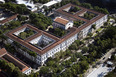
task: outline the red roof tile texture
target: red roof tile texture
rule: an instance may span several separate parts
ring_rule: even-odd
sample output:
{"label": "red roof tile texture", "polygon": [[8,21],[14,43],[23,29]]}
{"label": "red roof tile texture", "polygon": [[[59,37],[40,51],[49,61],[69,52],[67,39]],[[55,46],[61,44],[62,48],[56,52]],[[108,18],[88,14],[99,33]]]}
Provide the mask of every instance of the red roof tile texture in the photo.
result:
{"label": "red roof tile texture", "polygon": [[4,55],[2,54],[0,57],[4,60],[8,61],[6,62],[11,62],[12,63],[16,66],[20,68],[19,69],[23,72],[27,70],[28,69],[29,69],[28,65],[27,65],[23,62],[17,58],[12,55],[13,54],[7,53],[7,52],[5,48],[2,48],[0,51],[0,52],[4,53]]}
{"label": "red roof tile texture", "polygon": [[[68,18],[72,18],[72,20],[81,20],[87,23],[82,26],[78,28],[78,31],[81,31],[82,30],[93,23],[98,20],[104,16],[106,15],[101,13],[100,13],[90,9],[84,8],[80,6],[78,6],[81,10],[74,14],[71,14],[67,12],[63,11],[63,9],[65,9],[71,6],[76,6],[76,5],[69,3],[69,4],[62,6],[64,7],[59,8],[54,12],[56,12],[62,15],[67,17]],[[90,20],[85,19],[79,16],[81,14],[87,11],[97,14],[97,16]]]}
{"label": "red roof tile texture", "polygon": [[[32,50],[33,51],[34,51],[40,55],[42,55],[47,52],[51,49],[58,45],[69,38],[73,36],[85,28],[101,18],[101,17],[105,16],[105,15],[94,11],[89,9],[88,9],[78,6],[82,9],[80,11],[73,15],[74,14],[70,14],[64,11],[63,10],[63,9],[68,7],[71,6],[77,6],[72,4],[68,4],[56,10],[56,12],[57,12],[64,15],[68,17],[70,17],[74,20],[81,20],[86,22],[86,24],[83,24],[85,25],[79,27],[79,28],[74,27],[69,29],[70,32],[65,36],[61,38],[59,38],[48,33],[38,29],[33,26],[32,26],[28,24],[26,24],[16,29],[15,29],[5,35],[7,36],[15,41],[16,41],[26,47]],[[38,48],[30,44],[29,41],[30,41],[35,38],[43,34],[57,41],[54,41],[56,42],[51,45],[42,50],[41,50]],[[28,27],[36,31],[37,32],[34,36],[33,34],[33,37],[30,37],[24,40],[20,39],[16,36],[13,35],[13,33],[21,29],[26,28],[24,27]],[[84,12],[86,11],[89,11],[99,15],[96,16],[96,17],[90,20],[88,20],[80,17],[78,16]],[[58,19],[57,21],[60,21],[62,24],[62,21]],[[63,21],[63,24],[66,24],[67,22],[64,23]]]}
{"label": "red roof tile texture", "polygon": [[16,18],[17,18],[18,14],[16,14],[12,16],[5,19],[1,21],[0,20],[0,24],[3,24],[8,22]]}
{"label": "red roof tile texture", "polygon": [[[63,41],[69,38],[69,36],[70,38],[72,34],[76,33],[76,28],[70,28],[71,31],[70,32],[67,36],[64,36],[67,38],[62,38],[62,39],[52,35],[48,33],[38,29],[33,26],[29,25],[30,24],[26,24],[16,29],[12,30],[12,31],[7,33],[6,36],[7,36],[13,40],[16,41],[22,45],[32,50],[33,51],[34,51],[40,55],[44,54],[45,53],[52,48],[59,44]],[[35,38],[36,38],[41,35],[43,34],[55,40],[55,42],[53,44],[42,50],[41,50],[38,48],[30,44],[29,41],[30,41]],[[21,39],[14,35],[12,34],[19,30],[25,28],[26,27],[31,28],[32,29],[37,32],[39,32],[34,35],[32,36],[34,37],[30,37],[24,40]]]}
{"label": "red roof tile texture", "polygon": [[57,17],[54,21],[61,24],[65,25],[70,21],[65,19],[64,18],[58,17]]}
{"label": "red roof tile texture", "polygon": [[5,48],[1,48],[3,49],[0,49],[0,57],[6,54],[7,54],[7,52]]}

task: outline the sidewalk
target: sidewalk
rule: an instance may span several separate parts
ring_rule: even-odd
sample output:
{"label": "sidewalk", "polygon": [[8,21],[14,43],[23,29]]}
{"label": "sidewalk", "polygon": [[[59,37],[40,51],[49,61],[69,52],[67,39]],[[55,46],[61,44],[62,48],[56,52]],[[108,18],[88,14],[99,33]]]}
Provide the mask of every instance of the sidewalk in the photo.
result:
{"label": "sidewalk", "polygon": [[[102,57],[101,56],[101,60],[100,58],[96,63],[96,64],[90,65],[90,68],[85,72],[84,77],[86,77],[95,69],[97,69],[95,68],[91,67],[94,65],[96,65],[97,68],[99,68],[100,66],[100,64],[98,66],[97,63],[101,63],[103,64],[109,57],[109,55],[110,57],[112,53],[116,51],[116,48],[113,48],[111,49]],[[105,60],[104,58],[105,56]]]}

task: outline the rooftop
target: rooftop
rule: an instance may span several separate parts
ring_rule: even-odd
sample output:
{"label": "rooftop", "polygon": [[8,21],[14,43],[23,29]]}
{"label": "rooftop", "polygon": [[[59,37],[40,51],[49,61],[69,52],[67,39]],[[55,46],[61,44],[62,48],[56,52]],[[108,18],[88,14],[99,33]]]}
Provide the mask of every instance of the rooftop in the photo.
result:
{"label": "rooftop", "polygon": [[[51,49],[59,44],[67,39],[73,35],[77,33],[76,30],[76,28],[75,27],[71,28],[70,27],[70,32],[65,36],[61,38],[59,38],[48,33],[38,29],[33,26],[29,25],[30,24],[26,24],[13,30],[7,33],[6,36],[7,36],[13,40],[28,48],[33,51],[39,54],[40,55],[44,54],[45,53]],[[18,31],[26,27],[28,27],[33,30],[37,32],[37,33],[32,36],[34,37],[30,37],[26,39],[24,39],[24,40],[19,38],[12,33],[16,33],[14,32]],[[43,36],[43,34],[46,38],[46,35],[49,39],[47,40],[52,40],[52,43],[51,41],[49,46],[48,44],[46,48],[46,46],[42,48],[42,49],[37,47],[34,45],[33,44],[35,43],[30,44],[30,40],[31,41],[41,36]],[[38,42],[39,42],[38,38],[36,41],[38,40]]]}
{"label": "rooftop", "polygon": [[53,0],[49,2],[42,5],[49,7],[57,3],[63,1],[61,0]]}
{"label": "rooftop", "polygon": [[[69,3],[69,4],[62,6],[62,7],[55,10],[56,13],[60,14],[65,17],[69,18],[71,20],[75,21],[76,20],[80,20],[86,22],[85,24],[84,24],[80,27],[77,29],[80,31],[94,22],[98,20],[102,17],[106,15],[101,13],[100,13],[93,10],[89,9],[79,6],[77,6],[81,9],[81,10],[77,12],[74,14],[72,14],[68,12],[64,11],[64,9],[71,7],[75,7],[78,5],[76,5]],[[90,20],[79,16],[85,13],[85,12],[89,12],[95,14],[96,15],[98,16],[96,16]]]}
{"label": "rooftop", "polygon": [[64,18],[58,17],[57,17],[54,21],[61,24],[65,25],[70,21],[65,19]]}
{"label": "rooftop", "polygon": [[[81,10],[75,13],[76,14],[71,14],[67,12],[66,12],[62,10],[68,7],[73,6],[75,7],[77,5],[70,4],[66,4],[68,5],[65,5],[62,7],[56,10],[55,12],[62,14],[64,16],[68,17],[70,21],[71,20],[74,20],[72,21],[78,20],[82,20],[80,21],[86,22],[80,26],[76,28],[77,27],[73,27],[69,29],[70,32],[64,36],[60,38],[59,38],[44,31],[40,30],[37,28],[28,24],[26,24],[15,29],[7,33],[6,36],[7,36],[13,40],[28,48],[33,51],[39,54],[40,55],[42,55],[47,52],[51,49],[58,45],[72,36],[76,34],[88,26],[92,24],[96,21],[100,19],[101,17],[105,16],[105,14],[99,13],[95,11],[88,9],[78,6]],[[47,45],[43,46],[45,47],[42,46],[42,48],[38,48],[38,46],[32,45],[33,43],[30,44],[30,40],[31,41],[35,39],[40,37],[41,36],[46,36],[50,39],[47,40],[51,39],[54,40],[51,44]],[[37,33],[33,35],[33,38],[32,36],[26,39],[21,39],[13,34],[18,31],[19,31],[24,28],[25,28],[27,27],[37,32]],[[93,14],[97,14],[98,15],[90,20],[80,17],[79,16],[79,15],[84,13],[88,11],[89,12],[95,13]],[[65,24],[69,21],[67,21],[61,18],[59,19],[60,18],[56,19],[55,20],[55,21]],[[41,45],[37,43],[34,44],[38,44],[39,46],[40,47],[41,47]],[[37,39],[36,41],[40,42],[41,41]]]}
{"label": "rooftop", "polygon": [[7,52],[5,48],[1,48],[3,49],[0,49],[0,54],[1,52],[0,56],[2,59],[8,61],[6,62],[11,62],[12,63],[16,66],[20,68],[19,69],[23,72],[25,71],[30,67],[23,62],[17,58],[15,57],[11,54]]}
{"label": "rooftop", "polygon": [[16,14],[7,18],[4,18],[4,19],[0,21],[0,25],[1,24],[7,23],[7,22],[16,18],[17,18],[18,14]]}

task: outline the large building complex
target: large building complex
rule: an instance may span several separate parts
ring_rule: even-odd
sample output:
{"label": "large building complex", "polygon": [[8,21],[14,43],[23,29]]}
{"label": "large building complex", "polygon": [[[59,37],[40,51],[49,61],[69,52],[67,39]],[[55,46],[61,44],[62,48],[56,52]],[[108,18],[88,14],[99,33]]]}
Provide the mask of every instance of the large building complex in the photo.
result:
{"label": "large building complex", "polygon": [[[84,22],[79,26],[78,27],[74,25],[74,27],[70,26],[72,27],[65,28],[68,30],[68,33],[62,37],[60,37],[60,38],[53,35],[44,31],[38,29],[33,26],[26,24],[11,31],[6,34],[11,40],[11,42],[15,41],[19,43],[22,46],[18,48],[20,53],[21,53],[26,56],[26,57],[30,59],[38,64],[43,65],[45,62],[49,57],[53,57],[55,53],[56,53],[62,50],[65,51],[75,40],[85,38],[88,34],[92,32],[92,25],[96,25],[96,29],[97,29],[103,25],[107,20],[107,15],[105,15],[101,13],[96,12],[92,10],[88,9],[78,6],[80,9],[75,12],[70,11],[70,9],[74,8],[77,6],[72,4],[68,4],[56,10],[54,14],[56,15],[54,16],[60,16],[62,20],[62,22],[58,20],[53,20],[59,24],[63,25],[68,23],[70,21],[79,21]],[[20,35],[22,32],[26,32],[30,30],[34,33],[28,37],[24,38],[20,37]],[[31,55],[30,52],[35,52],[36,54],[36,56]],[[91,15],[90,18],[88,18],[84,15],[86,14]],[[62,19],[63,17],[64,19]],[[62,24],[63,23],[65,24]]]}
{"label": "large building complex", "polygon": [[27,75],[31,73],[31,67],[30,67],[26,64],[20,60],[16,57],[15,57],[11,54],[7,52],[5,48],[1,48],[3,49],[0,49],[0,58],[8,62],[11,62],[12,63],[19,68],[22,73],[27,74]]}

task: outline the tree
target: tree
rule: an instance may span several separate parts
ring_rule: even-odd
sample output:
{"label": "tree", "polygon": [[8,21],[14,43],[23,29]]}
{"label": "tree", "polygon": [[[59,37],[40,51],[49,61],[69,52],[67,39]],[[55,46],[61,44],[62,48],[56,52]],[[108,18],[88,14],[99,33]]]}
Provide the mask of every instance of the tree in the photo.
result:
{"label": "tree", "polygon": [[18,67],[15,67],[15,68],[12,73],[11,77],[24,77],[24,75],[23,75]]}
{"label": "tree", "polygon": [[25,39],[27,34],[26,32],[21,32],[18,36],[23,39]]}
{"label": "tree", "polygon": [[3,60],[0,60],[0,68],[4,70],[5,70],[7,66],[7,62]]}
{"label": "tree", "polygon": [[88,33],[88,36],[91,37],[92,37],[93,34],[92,33]]}
{"label": "tree", "polygon": [[15,68],[14,64],[10,63],[8,63],[6,69],[7,67],[7,73],[11,74]]}
{"label": "tree", "polygon": [[96,29],[96,24],[93,24],[92,27],[94,29]]}
{"label": "tree", "polygon": [[103,36],[105,38],[114,38],[114,37],[116,34],[116,27],[110,27],[106,30],[105,31],[105,32]]}
{"label": "tree", "polygon": [[87,61],[85,60],[83,61],[82,61],[78,64],[80,64],[80,67],[82,71],[83,73],[85,69],[86,71],[89,67],[89,65]]}
{"label": "tree", "polygon": [[70,48],[68,49],[73,50],[77,50],[78,48],[76,44],[74,43],[68,47]]}
{"label": "tree", "polygon": [[48,61],[47,64],[47,66],[53,66],[54,62],[55,61]]}
{"label": "tree", "polygon": [[40,72],[41,75],[47,75],[48,74],[50,70],[49,71],[49,67],[41,67]]}
{"label": "tree", "polygon": [[111,60],[115,61],[116,63],[116,56],[114,54],[111,56]]}
{"label": "tree", "polygon": [[90,5],[92,4],[86,3],[81,3],[81,7],[82,6],[86,8],[92,9],[94,8]]}
{"label": "tree", "polygon": [[30,9],[29,11],[26,6],[23,4],[16,4],[9,2],[8,2],[4,4],[1,4],[2,7],[15,13],[24,14],[29,14],[30,13]]}
{"label": "tree", "polygon": [[82,50],[84,53],[88,52],[89,48],[85,46],[85,47],[82,48]]}

